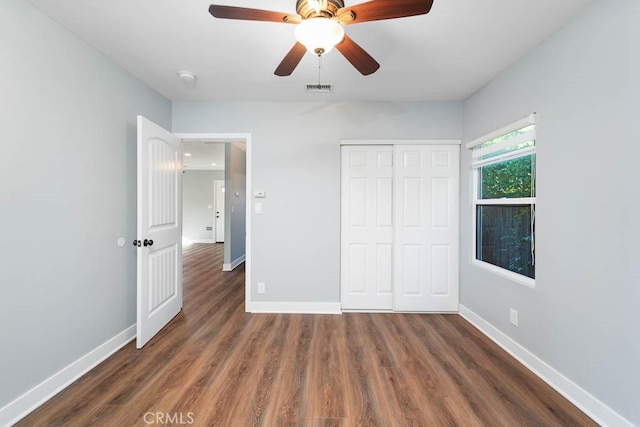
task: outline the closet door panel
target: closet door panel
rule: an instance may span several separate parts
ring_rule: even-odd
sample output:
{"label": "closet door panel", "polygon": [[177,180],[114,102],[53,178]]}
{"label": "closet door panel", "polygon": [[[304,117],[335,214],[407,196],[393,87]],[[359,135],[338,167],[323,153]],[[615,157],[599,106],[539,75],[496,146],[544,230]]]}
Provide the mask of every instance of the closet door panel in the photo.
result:
{"label": "closet door panel", "polygon": [[341,209],[341,296],[342,308],[346,310],[391,310],[393,294],[393,168],[393,146],[342,146]]}
{"label": "closet door panel", "polygon": [[402,160],[395,165],[394,172],[395,193],[394,204],[395,217],[394,228],[394,311],[414,311],[445,312],[458,310],[459,296],[458,283],[459,145],[427,145],[423,146],[395,145],[395,157]]}

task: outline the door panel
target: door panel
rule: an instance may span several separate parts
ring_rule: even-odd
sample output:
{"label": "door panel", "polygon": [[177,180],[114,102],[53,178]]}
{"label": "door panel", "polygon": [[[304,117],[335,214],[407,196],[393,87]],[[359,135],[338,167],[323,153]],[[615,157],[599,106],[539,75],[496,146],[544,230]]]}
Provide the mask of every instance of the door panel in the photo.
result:
{"label": "door panel", "polygon": [[458,247],[459,175],[459,145],[427,145],[421,146],[395,145],[395,157],[404,160],[394,168],[395,195],[394,205],[396,221],[394,225],[394,311],[429,311],[438,312],[458,310]]}
{"label": "door panel", "polygon": [[225,239],[224,233],[225,229],[225,181],[221,180],[214,180],[214,194],[215,216],[214,220],[215,230],[215,242],[219,243],[223,243]]}
{"label": "door panel", "polygon": [[143,117],[138,116],[138,211],[137,216],[138,240],[142,242],[138,247],[137,270],[137,347],[140,348],[168,323],[182,309],[182,246],[181,242],[182,230],[181,194],[182,188],[182,154],[181,141],[171,133]]}
{"label": "door panel", "polygon": [[376,290],[378,294],[390,294],[393,290],[393,248],[392,244],[376,244],[376,284],[377,282]]}
{"label": "door panel", "polygon": [[352,146],[343,146],[342,151],[342,176],[341,279],[341,299],[343,309],[392,310],[392,283],[393,261],[392,254],[393,232],[393,150],[391,146],[362,147]]}

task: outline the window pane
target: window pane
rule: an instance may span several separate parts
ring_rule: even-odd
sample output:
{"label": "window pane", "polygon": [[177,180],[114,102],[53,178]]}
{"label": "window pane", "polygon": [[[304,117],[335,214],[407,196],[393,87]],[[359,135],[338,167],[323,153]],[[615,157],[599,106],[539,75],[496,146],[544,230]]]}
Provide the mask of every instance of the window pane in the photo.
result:
{"label": "window pane", "polygon": [[535,169],[535,154],[526,156],[482,167],[479,170],[479,199],[516,198],[531,197],[535,197],[535,186],[532,186],[533,178],[533,172]]}
{"label": "window pane", "polygon": [[476,253],[477,259],[531,278],[535,278],[535,270],[532,260],[532,240],[531,217],[532,209],[530,205],[519,205],[485,206],[478,205],[477,210],[477,246]]}

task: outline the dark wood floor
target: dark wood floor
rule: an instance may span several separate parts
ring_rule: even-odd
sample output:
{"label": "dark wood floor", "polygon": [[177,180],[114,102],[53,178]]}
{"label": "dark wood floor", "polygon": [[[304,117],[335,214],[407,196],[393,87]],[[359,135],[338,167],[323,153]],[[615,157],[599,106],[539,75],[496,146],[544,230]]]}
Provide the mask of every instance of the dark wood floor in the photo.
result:
{"label": "dark wood floor", "polygon": [[20,422],[19,426],[139,426],[159,424],[207,426],[508,426],[583,426],[596,424],[458,315],[381,314],[295,315],[248,314],[244,312],[244,271],[242,266],[232,272],[222,272],[222,246],[195,244],[185,249],[184,270],[184,310],[141,351],[131,343]]}

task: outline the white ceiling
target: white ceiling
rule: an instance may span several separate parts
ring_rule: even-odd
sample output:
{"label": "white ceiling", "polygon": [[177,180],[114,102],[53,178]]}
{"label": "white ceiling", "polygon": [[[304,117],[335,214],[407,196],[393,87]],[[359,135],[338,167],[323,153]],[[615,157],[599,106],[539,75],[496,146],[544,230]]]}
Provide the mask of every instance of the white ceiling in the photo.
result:
{"label": "white ceiling", "polygon": [[183,153],[185,153],[183,160],[183,165],[185,170],[225,170],[225,142],[191,141],[183,141]]}
{"label": "white ceiling", "polygon": [[[212,0],[56,0],[27,0],[32,4],[165,96],[173,101],[220,101],[224,100],[283,101],[357,101],[380,100],[400,101],[461,100],[470,95],[557,30],[591,0],[435,0],[431,13],[421,16],[364,23],[345,27],[346,32],[382,65],[372,76],[363,77],[335,49],[323,57],[322,82],[335,85],[332,93],[305,93],[304,84],[318,82],[318,61],[314,55],[307,54],[290,77],[277,77],[272,73],[295,42],[293,25],[263,22],[214,19],[207,11]],[[295,0],[217,0],[215,3],[272,10],[295,13]],[[194,88],[180,84],[177,73],[182,70],[192,71],[198,78]],[[347,6],[362,2],[358,0],[344,0]]]}

